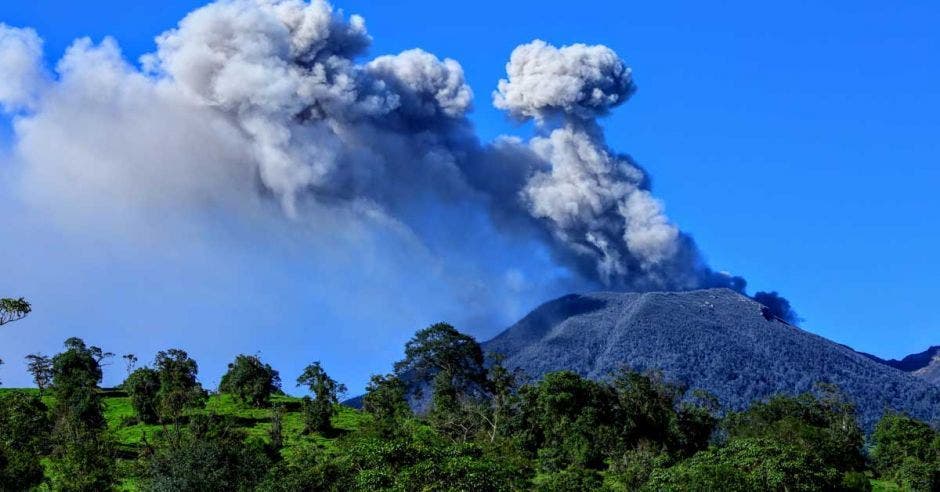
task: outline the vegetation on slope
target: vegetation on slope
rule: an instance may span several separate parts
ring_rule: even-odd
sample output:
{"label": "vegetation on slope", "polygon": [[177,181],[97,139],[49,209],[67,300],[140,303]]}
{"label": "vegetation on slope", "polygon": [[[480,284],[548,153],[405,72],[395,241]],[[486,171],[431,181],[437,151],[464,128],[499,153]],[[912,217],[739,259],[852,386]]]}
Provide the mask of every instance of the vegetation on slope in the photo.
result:
{"label": "vegetation on slope", "polygon": [[[867,444],[853,405],[835,385],[817,385],[814,391],[796,396],[780,395],[722,415],[714,396],[671,383],[658,374],[621,370],[599,381],[568,371],[551,372],[532,382],[497,358],[486,362],[476,341],[446,324],[435,324],[414,335],[394,373],[372,377],[361,411],[336,405],[342,388],[319,363],[311,363],[297,381],[311,393],[301,399],[282,395],[276,370],[256,357],[238,356],[230,366],[220,393],[208,393],[198,381],[198,365],[182,349],[159,351],[152,367],[128,368],[128,381],[118,389],[100,389],[101,362],[111,355],[74,337],[33,376],[52,382],[48,389],[0,391],[0,490],[51,490],[74,491],[123,490],[182,491],[426,490],[665,491],[707,490],[836,491],[900,490],[929,491],[940,489],[940,432],[900,413],[886,413]],[[423,388],[433,389],[426,412],[415,416],[407,401]],[[405,373],[422,384],[406,385],[401,378]]]}

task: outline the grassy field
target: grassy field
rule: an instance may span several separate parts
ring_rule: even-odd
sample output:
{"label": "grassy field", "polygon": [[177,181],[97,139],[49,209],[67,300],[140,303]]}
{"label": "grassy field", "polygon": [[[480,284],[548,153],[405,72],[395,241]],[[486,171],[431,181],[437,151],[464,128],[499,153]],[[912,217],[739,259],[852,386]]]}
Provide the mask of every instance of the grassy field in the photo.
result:
{"label": "grassy field", "polygon": [[[136,423],[135,414],[129,397],[122,391],[114,389],[103,390],[105,414],[108,427],[119,447],[119,453],[122,458],[118,463],[119,469],[127,469],[128,461],[137,455],[145,439],[152,442],[157,434],[163,430],[162,426]],[[335,430],[330,436],[315,434],[302,435],[303,425],[301,410],[301,399],[284,395],[272,396],[272,403],[284,406],[283,431],[285,443],[282,453],[288,456],[299,443],[314,443],[326,448],[331,447],[336,438],[355,430],[366,420],[370,418],[368,414],[343,406],[338,406],[338,413],[331,419]],[[213,394],[209,397],[204,409],[194,410],[190,414],[215,414],[233,416],[249,437],[268,441],[272,413],[271,409],[257,409],[240,404],[228,395]],[[134,479],[127,476],[118,490],[137,490]],[[0,394],[13,391],[38,394],[38,389],[22,389],[0,388]],[[44,396],[43,400],[49,406],[53,403],[49,396]]]}

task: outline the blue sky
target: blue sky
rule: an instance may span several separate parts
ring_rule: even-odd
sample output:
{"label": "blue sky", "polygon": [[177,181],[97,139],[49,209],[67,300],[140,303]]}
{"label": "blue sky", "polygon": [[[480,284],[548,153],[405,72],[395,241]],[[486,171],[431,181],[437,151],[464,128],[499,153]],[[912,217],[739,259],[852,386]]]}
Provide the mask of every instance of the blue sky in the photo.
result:
{"label": "blue sky", "polygon": [[[459,4],[440,2],[336,2],[334,6],[363,16],[374,40],[369,57],[417,47],[460,62],[476,95],[472,120],[483,139],[522,131],[488,102],[513,47],[538,37],[556,45],[578,42],[606,44],[632,66],[639,92],[603,122],[611,147],[630,154],[653,175],[653,188],[674,221],[694,236],[713,267],[747,277],[751,290],[778,290],[789,298],[811,331],[881,357],[899,357],[940,343],[940,313],[935,309],[940,247],[940,59],[940,7],[934,2],[790,2],[776,7],[740,1],[707,6],[699,2],[582,2],[538,1],[496,2],[486,0]],[[0,294],[30,296],[38,306],[35,317],[5,328],[0,337],[0,356],[9,363],[0,371],[4,385],[26,384],[19,359],[30,351],[54,352],[65,337],[75,333],[118,353],[133,351],[146,360],[157,349],[183,345],[198,357],[208,382],[216,381],[226,361],[239,352],[261,351],[291,381],[304,363],[317,359],[354,390],[362,388],[369,373],[387,371],[411,333],[447,310],[426,314],[391,299],[387,318],[356,309],[354,294],[345,312],[327,298],[337,294],[316,281],[318,267],[296,246],[251,243],[239,226],[217,225],[232,241],[181,242],[174,248],[97,243],[92,232],[61,231],[36,217],[1,232]],[[153,50],[153,38],[203,2],[36,1],[0,3],[0,23],[35,28],[44,41],[50,65],[76,37],[115,37],[129,60]],[[484,339],[499,330],[490,319],[468,330]],[[543,299],[525,298],[506,312],[523,313]],[[9,120],[2,122],[0,142],[10,142]],[[203,272],[198,281],[178,281],[195,268]],[[416,288],[417,305],[436,295]],[[107,376],[112,383],[121,379],[116,363]],[[153,262],[139,262],[141,255],[151,255]]]}

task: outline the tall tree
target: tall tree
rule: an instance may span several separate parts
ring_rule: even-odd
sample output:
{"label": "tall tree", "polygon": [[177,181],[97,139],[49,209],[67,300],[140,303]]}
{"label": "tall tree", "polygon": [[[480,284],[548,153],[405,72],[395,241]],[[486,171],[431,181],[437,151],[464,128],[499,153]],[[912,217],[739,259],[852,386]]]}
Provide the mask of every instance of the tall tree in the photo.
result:
{"label": "tall tree", "polygon": [[319,360],[307,366],[297,380],[297,386],[306,386],[314,396],[314,398],[304,397],[305,432],[324,432],[332,429],[331,418],[335,414],[340,395],[346,391],[346,387],[329,376],[322,367]]}
{"label": "tall tree", "polygon": [[190,408],[202,407],[205,403],[206,393],[197,379],[198,365],[186,352],[180,349],[170,349],[158,352],[155,358],[155,368],[159,374],[160,388],[158,395],[159,409],[163,423],[173,423],[177,436],[179,436],[181,420],[185,411]]}
{"label": "tall tree", "polygon": [[53,358],[52,386],[55,403],[53,410],[55,421],[52,437],[54,448],[50,462],[53,490],[93,491],[110,489],[114,481],[114,448],[105,431],[105,422],[102,403],[98,385],[102,377],[100,362],[101,351],[96,347],[88,347],[80,338],[71,338],[65,341],[66,350]]}
{"label": "tall tree", "polygon": [[447,323],[437,323],[419,331],[405,345],[405,359],[395,364],[395,373],[404,378],[407,373],[423,383],[431,383],[439,372],[444,372],[450,376],[456,388],[461,392],[472,389],[480,390],[484,387],[486,374],[483,364],[483,355],[482,350],[474,338],[460,332]]}
{"label": "tall tree", "polygon": [[31,312],[31,305],[23,298],[0,298],[0,326],[9,323],[23,319]]}
{"label": "tall tree", "polygon": [[26,356],[28,372],[32,375],[34,382],[39,390],[41,397],[52,381],[52,362],[51,358],[40,353],[34,353]]}
{"label": "tall tree", "polygon": [[105,423],[103,415],[101,399],[98,390],[98,385],[102,378],[102,370],[93,347],[88,347],[83,340],[73,337],[65,341],[65,351],[52,357],[52,388],[55,399],[54,412],[59,419],[70,419],[86,427],[99,429],[104,427]]}
{"label": "tall tree", "polygon": [[125,362],[126,371],[129,376],[134,370],[138,361],[137,355],[130,353],[122,355],[122,358]]}

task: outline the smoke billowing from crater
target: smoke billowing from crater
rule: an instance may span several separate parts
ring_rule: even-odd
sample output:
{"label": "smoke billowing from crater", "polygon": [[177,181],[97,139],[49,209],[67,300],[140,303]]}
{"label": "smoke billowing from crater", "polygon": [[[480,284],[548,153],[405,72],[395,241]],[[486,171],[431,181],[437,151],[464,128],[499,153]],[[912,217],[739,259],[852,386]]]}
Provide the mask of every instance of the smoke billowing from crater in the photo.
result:
{"label": "smoke billowing from crater", "polygon": [[15,150],[22,169],[22,187],[39,200],[54,197],[70,207],[93,201],[162,211],[211,204],[214,209],[240,214],[247,204],[274,198],[288,218],[295,220],[318,208],[395,224],[422,240],[428,207],[451,206],[481,211],[498,234],[537,241],[545,246],[559,265],[603,288],[627,290],[678,290],[722,286],[744,291],[744,280],[709,269],[692,238],[669,220],[662,203],[651,192],[647,172],[626,155],[609,148],[597,120],[627,101],[636,90],[631,69],[610,47],[577,44],[558,48],[538,40],[514,49],[492,103],[519,121],[533,120],[538,133],[528,141],[509,136],[481,143],[468,119],[474,98],[459,63],[416,49],[359,62],[371,40],[361,16],[345,17],[322,0],[237,0],[212,3],[193,12],[156,39],[156,51],[143,57],[139,68],[125,61],[115,40],[76,40],[51,74],[43,67],[40,38],[31,30],[0,26],[0,106],[17,115]]}

